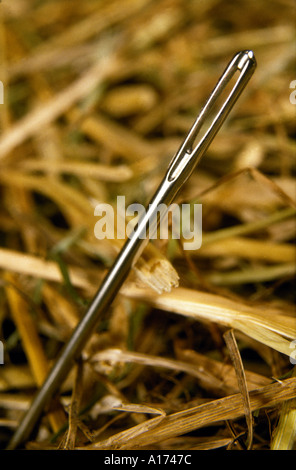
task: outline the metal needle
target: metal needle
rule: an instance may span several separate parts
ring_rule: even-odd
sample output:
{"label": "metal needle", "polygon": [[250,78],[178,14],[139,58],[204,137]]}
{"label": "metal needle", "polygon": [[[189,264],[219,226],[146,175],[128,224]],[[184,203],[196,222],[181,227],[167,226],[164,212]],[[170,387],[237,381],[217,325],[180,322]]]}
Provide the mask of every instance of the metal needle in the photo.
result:
{"label": "metal needle", "polygon": [[[165,176],[142,219],[138,223],[132,236],[126,242],[110,270],[104,279],[86,313],[77,326],[48,375],[45,381],[33,400],[29,409],[18,427],[9,444],[7,449],[15,449],[28,439],[41,414],[66,377],[97,324],[101,315],[111,304],[131,269],[141,254],[148,241],[148,237],[151,232],[151,224],[156,230],[165,212],[158,216],[160,207],[168,206],[190,175],[214,138],[231,109],[252,75],[256,66],[255,58],[252,51],[242,51],[235,55],[225,70],[193,125],[183,143],[172,160]],[[224,91],[226,96],[211,120],[210,113]],[[193,147],[198,134],[204,125],[207,129],[194,148]],[[230,90],[227,94],[226,87],[236,73],[238,76]],[[205,124],[208,118],[209,124]]]}

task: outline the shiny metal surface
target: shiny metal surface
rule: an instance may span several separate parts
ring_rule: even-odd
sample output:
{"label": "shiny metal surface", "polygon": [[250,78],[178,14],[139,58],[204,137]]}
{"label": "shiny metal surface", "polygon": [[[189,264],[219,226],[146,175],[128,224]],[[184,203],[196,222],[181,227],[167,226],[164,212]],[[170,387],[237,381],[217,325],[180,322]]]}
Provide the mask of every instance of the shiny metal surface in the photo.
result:
{"label": "shiny metal surface", "polygon": [[[132,236],[126,242],[110,270],[102,282],[91,304],[55,363],[16,431],[7,449],[15,449],[28,439],[41,414],[52,397],[57,391],[70,370],[75,360],[80,354],[84,346],[100,319],[102,313],[106,311],[119,291],[127,276],[148,242],[148,228],[152,224],[155,231],[165,214],[164,210],[159,218],[157,215],[160,204],[169,206],[206,151],[239,96],[245,87],[254,71],[256,63],[253,51],[242,51],[235,55],[227,67],[193,125],[183,143],[175,155],[162,182],[147,209],[146,213],[139,222]],[[207,127],[206,131],[194,147],[195,142],[203,126]],[[210,116],[220,97],[222,103],[214,113],[212,119]],[[237,73],[238,76],[227,94],[226,89]],[[222,99],[225,92],[226,97]],[[205,123],[209,119],[209,124]]]}

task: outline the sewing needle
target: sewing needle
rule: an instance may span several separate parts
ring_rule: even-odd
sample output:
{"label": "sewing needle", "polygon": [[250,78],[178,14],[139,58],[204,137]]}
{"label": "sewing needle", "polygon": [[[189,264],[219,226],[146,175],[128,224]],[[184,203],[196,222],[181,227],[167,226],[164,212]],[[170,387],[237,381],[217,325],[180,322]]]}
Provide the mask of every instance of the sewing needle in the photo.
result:
{"label": "sewing needle", "polygon": [[[78,357],[97,324],[101,314],[107,310],[148,242],[148,238],[157,228],[166,214],[165,209],[159,215],[159,207],[168,207],[188,178],[207,149],[254,72],[256,65],[256,61],[252,51],[248,50],[237,53],[230,62],[218,82],[182,144],[173,158],[163,179],[146,212],[139,221],[131,237],[127,239],[121,251],[115,260],[113,265],[103,280],[86,313],[78,324],[62,351],[35,397],[7,447],[8,451],[17,448],[29,438],[41,414],[68,374],[74,362]],[[226,96],[211,120],[209,115],[224,91]],[[236,73],[238,76],[230,90],[227,94],[225,89]],[[206,127],[206,131],[194,147],[195,141],[202,127]]]}

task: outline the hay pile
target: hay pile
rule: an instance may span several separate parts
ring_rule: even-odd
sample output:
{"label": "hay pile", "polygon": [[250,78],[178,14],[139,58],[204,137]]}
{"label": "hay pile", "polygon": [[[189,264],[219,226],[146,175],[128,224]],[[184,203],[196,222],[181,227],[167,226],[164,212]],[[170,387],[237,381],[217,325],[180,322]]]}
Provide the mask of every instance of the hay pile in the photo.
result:
{"label": "hay pile", "polygon": [[295,310],[295,102],[294,33],[295,6],[293,0],[256,1],[135,0],[85,1],[53,0],[4,0],[0,5],[0,79],[4,86],[4,103],[0,105],[0,283],[0,334],[4,363],[0,367],[0,443],[4,449],[61,348],[86,309],[101,280],[122,245],[122,240],[96,240],[94,208],[100,202],[116,205],[117,195],[125,195],[127,205],[136,202],[146,205],[161,180],[172,157],[229,60],[239,50],[252,49],[259,64],[254,76],[206,155],[178,197],[177,203],[202,203],[203,242],[199,250],[186,251],[178,239],[158,240],[149,245],[83,351],[82,358],[70,373],[55,403],[44,413],[36,431],[25,447],[29,449],[247,449],[292,449],[295,441],[295,343],[296,333]]}

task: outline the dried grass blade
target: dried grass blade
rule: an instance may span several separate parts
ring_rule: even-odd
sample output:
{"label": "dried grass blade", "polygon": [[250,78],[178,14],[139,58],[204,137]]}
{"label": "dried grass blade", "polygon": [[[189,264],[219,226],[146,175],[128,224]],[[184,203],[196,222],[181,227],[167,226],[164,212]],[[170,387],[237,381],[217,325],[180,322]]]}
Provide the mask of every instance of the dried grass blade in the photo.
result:
{"label": "dried grass blade", "polygon": [[[177,357],[184,362],[193,364],[202,370],[203,369],[220,381],[219,387],[214,390],[215,393],[220,392],[222,396],[233,394],[238,392],[236,374],[233,366],[213,359],[197,352],[193,350],[177,350]],[[270,379],[262,375],[246,370],[245,372],[248,390],[252,390],[266,385],[270,383]],[[203,380],[202,376],[200,382],[203,388],[213,393],[213,388],[208,388],[209,385],[207,380]],[[210,384],[211,387],[214,384]]]}
{"label": "dried grass blade", "polygon": [[207,438],[202,438],[198,439],[202,442],[194,444],[189,448],[192,450],[209,450],[216,449],[230,445],[232,441],[232,438],[217,438],[205,437]]}
{"label": "dried grass blade", "polygon": [[28,159],[21,163],[21,170],[30,171],[43,171],[52,174],[69,174],[76,175],[80,177],[91,177],[102,181],[113,182],[121,182],[129,180],[133,175],[133,171],[126,165],[105,165],[95,162],[94,163],[90,162],[71,160],[61,161],[30,159]]}
{"label": "dried grass blade", "polygon": [[185,372],[192,376],[214,385],[219,388],[220,384],[220,380],[218,380],[213,376],[202,368],[200,370],[196,365],[195,367],[191,365],[181,361],[135,352],[124,351],[119,349],[107,349],[92,356],[91,360],[94,367],[100,371],[101,367],[99,363],[107,361],[112,363],[114,362],[131,363],[140,364],[148,366],[158,367]]}
{"label": "dried grass blade", "polygon": [[82,393],[82,376],[81,378],[83,372],[82,363],[79,361],[76,367],[74,384],[69,411],[69,426],[66,435],[65,442],[62,447],[69,450],[74,449],[75,445],[76,438],[78,426],[78,419],[80,404]]}
{"label": "dried grass blade", "polygon": [[30,404],[30,400],[29,397],[21,394],[17,394],[17,395],[12,393],[10,394],[1,393],[0,398],[0,406],[4,409],[11,409],[25,411],[27,410]]}
{"label": "dried grass blade", "polygon": [[123,444],[127,441],[132,441],[137,438],[137,436],[154,429],[158,425],[166,418],[162,415],[148,420],[127,430],[117,434],[102,442],[102,443],[98,442],[82,448],[86,450],[91,449],[108,449],[106,450],[115,449],[121,449]]}
{"label": "dried grass blade", "polygon": [[288,278],[294,278],[296,271],[296,267],[294,262],[279,264],[272,266],[263,266],[240,270],[235,270],[231,272],[227,273],[222,273],[216,272],[207,276],[208,281],[216,285],[228,285],[243,284],[264,282],[271,281],[279,279]]}
{"label": "dried grass blade", "polygon": [[242,237],[231,237],[224,240],[221,240],[201,247],[198,252],[198,256],[214,257],[219,256],[237,256],[242,258],[262,260],[265,261],[282,263],[289,262],[296,257],[296,247],[287,243],[272,243],[272,242],[250,239]]}
{"label": "dried grass blade", "polygon": [[[281,312],[275,312],[271,309],[264,313],[262,309],[247,306],[216,295],[179,287],[159,295],[148,289],[137,288],[133,283],[127,283],[120,292],[127,297],[146,302],[153,307],[183,315],[197,320],[212,321],[231,328],[236,329],[278,351],[290,356],[290,342],[284,338],[292,339],[296,338],[296,327],[294,318]],[[0,248],[0,267],[5,269],[59,282],[64,281],[56,264],[39,258]],[[100,276],[95,270],[80,270],[79,268],[70,266],[68,270],[72,285],[85,289],[89,292],[93,293],[97,287]]]}
{"label": "dried grass blade", "polygon": [[36,109],[32,111],[3,135],[0,141],[0,159],[3,159],[8,154],[17,146],[21,144],[28,138],[35,134],[37,128],[40,129],[49,124],[66,111],[79,100],[88,95],[111,70],[114,65],[114,57],[103,58],[99,62],[92,66],[76,81],[63,91],[59,93],[46,104],[42,104]]}
{"label": "dried grass blade", "polygon": [[27,304],[18,292],[19,288],[16,277],[8,272],[5,276],[6,284],[5,289],[12,316],[21,338],[34,376],[38,385],[41,385],[48,371],[48,364],[45,356],[42,347],[35,325],[31,317]]}
{"label": "dried grass blade", "polygon": [[30,389],[34,387],[36,383],[32,375],[31,371],[27,365],[23,366],[19,365],[18,366],[6,364],[5,368],[1,368],[0,385],[0,391],[1,393],[8,390],[15,390],[22,389],[20,390]]}
{"label": "dried grass blade", "polygon": [[[5,288],[12,315],[24,346],[32,372],[35,378],[37,385],[41,386],[49,369],[49,365],[46,357],[34,322],[29,311],[28,306],[19,292],[21,289],[15,276],[8,272],[5,277],[7,284]],[[49,413],[49,419],[54,431],[58,431],[65,421],[65,415],[61,407],[58,407],[57,409]]]}
{"label": "dried grass blade", "polygon": [[233,301],[218,295],[206,293],[190,289],[180,287],[175,289],[171,292],[152,296],[148,289],[138,289],[133,286],[124,286],[122,290],[123,294],[136,299],[144,300],[154,307],[179,314],[202,321],[210,321],[238,330],[264,344],[289,356],[291,352],[290,346],[290,342],[284,338],[293,339],[296,337],[296,327],[294,318],[283,313],[271,310],[265,311],[261,308],[250,307],[241,303]]}
{"label": "dried grass blade", "polygon": [[217,241],[224,240],[227,238],[249,234],[266,228],[273,224],[280,222],[291,217],[295,217],[296,213],[296,209],[293,207],[289,207],[278,211],[260,220],[230,227],[219,229],[212,233],[206,234],[203,236],[203,240],[202,245],[205,246],[209,244]]}
{"label": "dried grass blade", "polygon": [[[43,259],[39,257],[21,253],[17,251],[0,248],[0,265],[1,269],[9,270],[16,273],[20,273],[42,279],[50,280],[56,282],[61,283],[63,282],[63,278],[57,263]],[[89,281],[86,274],[83,270],[75,267],[69,267],[69,274],[73,285],[88,290],[94,291],[94,284]],[[96,275],[97,279],[100,274],[93,272],[93,275]]]}
{"label": "dried grass blade", "polygon": [[165,416],[165,411],[159,408],[146,405],[139,404],[135,404],[131,403],[131,404],[122,403],[121,405],[115,406],[113,408],[114,410],[130,412],[134,413],[138,413],[145,414],[143,413],[162,415],[160,416]]}
{"label": "dried grass blade", "polygon": [[[296,436],[296,398],[285,401],[282,406],[280,412],[280,417],[279,422],[272,437],[271,446],[271,450],[292,450],[295,448]],[[293,375],[295,378],[296,372],[294,367]]]}
{"label": "dried grass blade", "polygon": [[[130,363],[161,368],[165,368],[170,370],[181,371],[193,377],[197,378],[202,387],[216,393],[220,392],[220,396],[227,394],[232,394],[238,391],[237,385],[234,384],[235,378],[234,372],[232,367],[204,357],[204,356],[189,350],[191,361],[188,361],[188,351],[181,353],[181,357],[185,360],[177,360],[145,354],[117,349],[105,349],[105,350],[94,354],[91,358],[91,363],[97,371],[104,373],[107,362],[114,363]],[[250,390],[261,386],[271,383],[269,379],[246,371],[246,376]]]}
{"label": "dried grass blade", "polygon": [[[240,394],[236,394],[204,404],[160,418],[155,418],[147,422],[140,425],[117,434],[106,440],[85,447],[85,449],[122,449],[137,448],[152,445],[157,442],[185,434],[202,427],[212,425],[222,420],[231,420],[236,419],[244,415],[244,409]],[[258,409],[275,406],[284,401],[294,397],[296,390],[296,379],[292,378],[250,392],[250,407],[252,412]],[[152,429],[145,430],[145,424],[148,427],[152,425]]]}
{"label": "dried grass blade", "polygon": [[[139,282],[143,285],[144,283],[159,293],[163,291],[169,292],[171,288],[177,286],[179,278],[171,263],[152,246],[148,245],[142,256],[144,258],[139,260],[134,270]],[[41,279],[50,280],[61,284],[64,280],[57,262],[46,260],[36,256],[22,253],[14,250],[0,248],[0,269],[3,269],[35,277]],[[83,269],[69,264],[68,269],[69,277],[72,285],[83,289],[93,295],[102,279],[103,272],[96,269]]]}
{"label": "dried grass blade", "polygon": [[244,410],[245,415],[248,429],[247,446],[248,449],[251,449],[253,440],[253,422],[251,410],[250,405],[249,395],[247,386],[246,377],[242,361],[236,341],[233,330],[229,330],[224,333],[224,338],[229,352],[232,360],[237,377],[238,384],[241,395],[243,400]]}
{"label": "dried grass blade", "polygon": [[127,129],[120,124],[98,114],[94,115],[88,115],[84,117],[79,110],[75,109],[68,113],[68,118],[71,124],[79,125],[80,130],[87,135],[113,152],[120,155],[130,162],[134,163],[140,161],[145,157],[152,159],[155,152],[152,146],[137,134]]}

